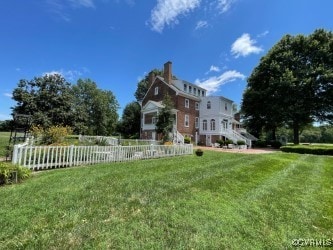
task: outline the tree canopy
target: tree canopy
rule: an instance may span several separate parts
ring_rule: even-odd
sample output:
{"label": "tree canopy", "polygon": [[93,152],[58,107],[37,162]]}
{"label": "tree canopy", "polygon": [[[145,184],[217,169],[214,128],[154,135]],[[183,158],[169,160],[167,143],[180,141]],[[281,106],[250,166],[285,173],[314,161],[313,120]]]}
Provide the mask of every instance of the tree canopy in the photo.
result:
{"label": "tree canopy", "polygon": [[33,125],[38,125],[44,128],[59,125],[72,127],[76,133],[80,133],[96,135],[108,135],[115,131],[118,118],[117,110],[119,106],[115,97],[111,91],[98,89],[96,83],[89,79],[84,80],[79,79],[76,85],[72,85],[65,80],[61,75],[55,74],[51,74],[40,77],[36,77],[32,80],[20,80],[18,87],[13,90],[13,98],[17,103],[13,109],[14,113],[18,113],[32,115],[32,121]]}
{"label": "tree canopy", "polygon": [[[141,81],[137,83],[137,89],[135,93],[134,94],[135,97],[138,102],[142,101],[148,90],[149,86],[149,74],[147,74]],[[163,75],[163,71],[156,69],[155,69],[150,72],[152,72],[156,75],[154,76],[161,76]]]}
{"label": "tree canopy", "polygon": [[115,97],[111,91],[104,90],[98,89],[96,83],[89,79],[79,79],[76,85],[73,86],[72,89],[74,100],[74,113],[76,118],[74,126],[76,133],[95,135],[109,135],[115,131],[118,118],[117,112],[119,105]]}
{"label": "tree canopy", "polygon": [[170,132],[172,132],[174,117],[172,113],[173,104],[172,103],[170,96],[166,95],[163,100],[162,104],[165,105],[160,109],[158,113],[156,125],[156,132],[162,134],[163,139],[164,143],[165,141],[169,141],[169,136]]}
{"label": "tree canopy", "polygon": [[135,101],[132,102],[128,104],[127,104],[123,111],[122,118],[119,123],[117,131],[123,134],[125,138],[139,138],[140,133],[141,119],[141,108],[139,103]]}
{"label": "tree canopy", "polygon": [[45,127],[49,127],[52,125],[72,125],[72,115],[71,111],[72,107],[72,100],[70,83],[68,83],[60,74],[51,74],[49,75],[45,75],[41,77],[36,77],[31,80],[20,80],[17,88],[14,89],[13,94],[13,99],[18,103],[13,109],[14,113],[33,115],[33,123]]}
{"label": "tree canopy", "polygon": [[241,108],[245,121],[252,130],[259,131],[263,128],[267,130],[275,131],[279,126],[286,125],[290,126],[294,132],[294,143],[299,144],[299,133],[301,128],[315,121],[321,121],[332,122],[333,110],[333,33],[321,29],[308,36],[300,35],[295,36],[287,35],[282,38],[260,61],[259,65],[255,68],[248,79],[248,83],[244,93]]}

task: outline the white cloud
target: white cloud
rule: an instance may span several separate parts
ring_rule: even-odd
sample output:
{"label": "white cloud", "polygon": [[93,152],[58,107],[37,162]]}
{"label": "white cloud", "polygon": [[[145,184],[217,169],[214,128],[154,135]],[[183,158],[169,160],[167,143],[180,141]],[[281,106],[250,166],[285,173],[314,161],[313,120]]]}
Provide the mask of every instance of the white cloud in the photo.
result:
{"label": "white cloud", "polygon": [[48,6],[48,11],[52,13],[56,16],[64,21],[69,22],[71,21],[70,15],[68,13],[70,9],[76,9],[81,7],[88,8],[95,8],[94,0],[46,0],[46,2]]}
{"label": "white cloud", "polygon": [[269,34],[269,31],[267,30],[262,33],[256,36],[259,38],[264,37]]}
{"label": "white cloud", "polygon": [[[66,70],[60,69],[62,70],[54,70],[49,72],[45,72],[41,75],[53,75],[58,74],[62,76],[67,80],[72,81],[76,80],[78,78],[84,74],[80,71],[76,70]],[[84,73],[89,71],[85,68],[83,68]]]}
{"label": "white cloud", "polygon": [[219,72],[220,71],[219,67],[212,65],[211,66],[209,71],[212,72]]}
{"label": "white cloud", "polygon": [[4,93],[3,95],[6,97],[12,98],[12,94],[10,93]]}
{"label": "white cloud", "polygon": [[198,7],[200,4],[201,0],[158,0],[157,4],[154,8],[151,13],[150,23],[152,27],[150,28],[154,31],[161,33],[166,25],[178,24],[178,19],[180,15],[184,15]]}
{"label": "white cloud", "polygon": [[69,0],[70,4],[74,7],[76,8],[79,7],[93,8],[95,7],[94,2],[94,0]]}
{"label": "white cloud", "polygon": [[245,75],[244,75],[239,72],[234,70],[229,70],[231,71],[227,71],[222,74],[218,76],[214,76],[207,79],[201,80],[197,79],[195,80],[195,84],[207,90],[207,94],[210,95],[218,91],[220,86],[221,86],[229,82],[235,81],[235,80],[239,79],[243,80],[245,79]]}
{"label": "white cloud", "polygon": [[206,21],[200,20],[202,21],[198,21],[196,25],[195,30],[196,30],[208,27],[208,22]]}
{"label": "white cloud", "polygon": [[231,7],[231,5],[236,1],[234,0],[218,0],[218,8],[222,14],[223,13],[224,13],[228,11]]}
{"label": "white cloud", "polygon": [[263,51],[263,49],[259,47],[255,46],[256,42],[255,40],[251,39],[249,34],[245,33],[240,37],[232,44],[231,48],[231,52],[237,59],[240,55],[241,56],[245,57],[251,54],[257,54]]}

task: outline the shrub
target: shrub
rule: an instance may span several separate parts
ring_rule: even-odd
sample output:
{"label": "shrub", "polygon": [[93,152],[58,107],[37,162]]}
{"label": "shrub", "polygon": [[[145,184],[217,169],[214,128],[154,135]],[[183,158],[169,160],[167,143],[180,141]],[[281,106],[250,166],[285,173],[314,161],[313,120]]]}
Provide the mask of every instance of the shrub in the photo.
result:
{"label": "shrub", "polygon": [[225,145],[232,144],[233,144],[235,143],[231,140],[227,139],[225,142]]}
{"label": "shrub", "polygon": [[296,153],[303,154],[325,155],[333,155],[333,148],[328,147],[310,146],[302,145],[298,145],[300,146],[284,146],[280,147],[281,151],[284,152]]}
{"label": "shrub", "polygon": [[66,126],[51,126],[50,128],[44,129],[42,127],[38,126],[33,126],[30,130],[30,132],[36,139],[41,138],[42,145],[43,144],[56,144],[63,143],[66,136],[70,135],[72,133],[72,129],[70,127]]}
{"label": "shrub", "polygon": [[31,170],[30,170],[27,168],[21,167],[8,162],[0,162],[0,185],[9,184],[14,183],[16,180],[14,177],[15,177],[15,173],[16,174],[17,181],[20,182],[25,179],[29,178],[31,174]]}
{"label": "shrub", "polygon": [[238,140],[237,143],[237,145],[245,145],[245,141],[243,140]]}
{"label": "shrub", "polygon": [[199,148],[199,149],[196,150],[195,153],[197,156],[202,156],[203,154],[203,150]]}
{"label": "shrub", "polygon": [[270,144],[272,148],[274,148],[279,149],[282,145],[283,144],[279,141],[271,141]]}
{"label": "shrub", "polygon": [[216,144],[217,143],[221,146],[219,147],[223,147],[223,146],[225,142],[221,139],[217,139],[219,140],[216,140]]}
{"label": "shrub", "polygon": [[259,140],[255,142],[254,146],[262,148],[263,147],[267,147],[267,142],[262,140]]}
{"label": "shrub", "polygon": [[190,144],[191,140],[190,137],[186,136],[184,138],[184,143],[186,144]]}

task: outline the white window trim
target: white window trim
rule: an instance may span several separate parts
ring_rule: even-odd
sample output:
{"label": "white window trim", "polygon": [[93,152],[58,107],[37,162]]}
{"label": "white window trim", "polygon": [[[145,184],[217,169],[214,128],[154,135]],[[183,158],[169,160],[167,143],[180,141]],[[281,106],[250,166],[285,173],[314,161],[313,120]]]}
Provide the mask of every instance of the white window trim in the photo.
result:
{"label": "white window trim", "polygon": [[[185,127],[189,127],[189,115],[185,115],[184,124]],[[186,123],[187,123],[187,124],[186,125]]]}
{"label": "white window trim", "polygon": [[185,99],[185,108],[189,108],[189,99]]}
{"label": "white window trim", "polygon": [[159,90],[157,86],[156,88],[155,86],[154,95],[158,95]]}

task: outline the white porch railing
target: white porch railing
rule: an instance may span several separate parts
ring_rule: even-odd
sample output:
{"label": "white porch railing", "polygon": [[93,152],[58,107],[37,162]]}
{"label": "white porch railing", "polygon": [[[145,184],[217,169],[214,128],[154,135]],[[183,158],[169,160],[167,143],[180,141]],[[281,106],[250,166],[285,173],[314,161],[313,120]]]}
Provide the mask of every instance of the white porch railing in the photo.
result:
{"label": "white porch railing", "polygon": [[164,157],[168,157],[180,155],[186,155],[193,154],[193,144],[187,144],[185,145],[151,145],[129,146],[47,146],[15,145],[13,153],[12,163],[34,170],[69,167],[81,165],[90,165],[90,164],[127,161]]}
{"label": "white porch railing", "polygon": [[226,137],[231,140],[236,141],[241,140],[245,141],[246,145],[250,148],[252,147],[252,141],[239,133],[237,131],[233,130],[223,130],[222,133],[222,135]]}
{"label": "white porch railing", "polygon": [[184,137],[180,132],[179,134],[178,130],[174,129],[173,136],[173,144],[178,145],[184,145]]}

